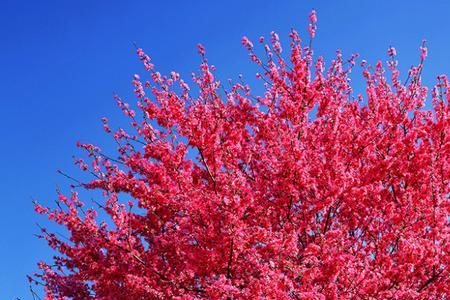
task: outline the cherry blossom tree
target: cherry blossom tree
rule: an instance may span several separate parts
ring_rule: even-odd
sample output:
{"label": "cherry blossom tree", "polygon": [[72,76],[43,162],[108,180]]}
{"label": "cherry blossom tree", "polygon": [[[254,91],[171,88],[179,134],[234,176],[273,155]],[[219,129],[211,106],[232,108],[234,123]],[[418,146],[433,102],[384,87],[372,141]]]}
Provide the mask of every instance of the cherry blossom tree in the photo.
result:
{"label": "cherry blossom tree", "polygon": [[[201,68],[190,87],[175,71],[166,76],[157,72],[149,56],[140,49],[136,51],[147,72],[145,77],[135,75],[132,81],[138,104],[130,105],[116,95],[117,104],[130,121],[129,129],[113,130],[103,118],[105,131],[117,142],[117,154],[108,154],[92,144],[78,144],[87,153],[85,158],[76,160],[77,165],[93,177],[85,183],[60,172],[74,181],[71,196],[59,193],[56,207],[48,207],[35,203],[35,210],[67,229],[68,239],[43,228],[41,236],[57,254],[51,263],[39,262],[40,271],[29,278],[32,284],[42,284],[47,299],[328,299],[347,298],[444,299],[450,296],[450,183],[450,83],[445,75],[438,76],[436,86],[430,91],[421,84],[421,74],[427,54],[425,42],[420,48],[420,62],[401,78],[394,48],[389,48],[387,62],[370,65],[354,55],[347,59],[339,52],[327,66],[322,57],[314,57],[310,41],[316,33],[317,14],[311,12],[308,41],[304,44],[295,30],[291,32],[288,53],[283,52],[278,35],[272,31],[268,43],[261,36],[258,48],[245,36],[242,41],[251,59],[261,70],[256,76],[265,89],[257,96],[242,78],[236,83],[225,84],[216,79],[213,66],[209,64],[203,47],[199,45]],[[365,80],[365,95],[354,94],[348,73],[360,68]],[[94,203],[79,196],[79,189],[100,191],[103,196]]]}

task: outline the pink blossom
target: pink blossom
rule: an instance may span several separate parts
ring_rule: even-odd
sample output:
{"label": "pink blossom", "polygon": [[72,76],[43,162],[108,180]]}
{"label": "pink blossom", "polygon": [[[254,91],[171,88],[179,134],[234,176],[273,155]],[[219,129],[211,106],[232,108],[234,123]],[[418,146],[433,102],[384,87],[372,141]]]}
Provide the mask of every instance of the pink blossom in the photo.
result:
{"label": "pink blossom", "polygon": [[317,14],[315,10],[312,10],[309,16],[310,20],[310,22],[314,24],[315,23],[317,23]]}
{"label": "pink blossom", "polygon": [[198,50],[198,53],[203,56],[204,54],[205,56],[205,50],[202,44],[199,43],[197,46]]}
{"label": "pink blossom", "polygon": [[253,44],[248,38],[244,36],[242,39],[242,43],[248,50],[252,50],[253,46]]}
{"label": "pink blossom", "polygon": [[389,47],[388,50],[388,55],[389,57],[393,57],[397,55],[396,49],[393,47]]}

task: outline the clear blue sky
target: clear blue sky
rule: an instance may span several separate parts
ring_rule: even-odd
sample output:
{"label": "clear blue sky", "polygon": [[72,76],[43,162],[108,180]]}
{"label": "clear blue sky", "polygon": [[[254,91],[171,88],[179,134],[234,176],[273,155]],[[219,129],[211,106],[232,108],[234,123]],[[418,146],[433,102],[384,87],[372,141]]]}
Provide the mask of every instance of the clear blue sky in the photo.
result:
{"label": "clear blue sky", "polygon": [[338,47],[346,54],[357,52],[371,63],[380,58],[386,61],[386,50],[389,45],[396,46],[401,66],[407,67],[418,60],[418,46],[423,38],[428,39],[429,57],[424,72],[426,83],[434,82],[435,74],[450,73],[450,1],[375,1],[333,1],[109,1],[19,1],[1,0],[0,5],[0,139],[0,197],[2,213],[0,220],[0,299],[31,299],[25,275],[36,271],[36,261],[52,256],[46,244],[32,235],[38,232],[35,222],[46,223],[33,212],[31,196],[48,205],[54,202],[56,185],[67,191],[68,182],[55,172],[60,168],[74,174],[80,174],[72,164],[71,155],[79,153],[75,147],[75,141],[96,142],[107,149],[112,149],[102,130],[100,119],[104,115],[110,118],[111,124],[120,125],[123,121],[112,98],[113,90],[126,97],[131,95],[131,75],[144,72],[134,53],[133,40],[151,55],[156,65],[163,72],[177,70],[186,77],[198,68],[199,59],[196,53],[196,44],[201,41],[206,47],[210,62],[215,64],[222,79],[236,78],[239,73],[252,77],[253,69],[240,42],[243,34],[256,41],[261,34],[266,35],[275,29],[286,42],[289,29],[295,26],[304,36],[310,10],[315,7],[319,17],[317,38],[314,44],[316,52],[329,58]]}

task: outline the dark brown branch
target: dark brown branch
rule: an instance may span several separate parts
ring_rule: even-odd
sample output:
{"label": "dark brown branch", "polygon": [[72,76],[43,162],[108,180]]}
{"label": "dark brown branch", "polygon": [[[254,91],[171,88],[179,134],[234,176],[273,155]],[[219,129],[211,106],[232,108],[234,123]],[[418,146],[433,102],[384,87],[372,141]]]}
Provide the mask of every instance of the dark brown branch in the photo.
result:
{"label": "dark brown branch", "polygon": [[231,267],[233,255],[234,242],[234,238],[232,238],[231,243],[229,255],[227,269],[227,278],[231,278]]}
{"label": "dark brown branch", "polygon": [[432,276],[426,281],[422,285],[417,291],[419,293],[425,289],[439,277],[442,272],[442,271],[438,273],[436,273]]}
{"label": "dark brown branch", "polygon": [[198,147],[197,147],[202,161],[212,181],[213,181],[215,193],[217,194],[216,187],[216,182],[215,178],[211,172],[209,167],[206,161],[200,148]]}

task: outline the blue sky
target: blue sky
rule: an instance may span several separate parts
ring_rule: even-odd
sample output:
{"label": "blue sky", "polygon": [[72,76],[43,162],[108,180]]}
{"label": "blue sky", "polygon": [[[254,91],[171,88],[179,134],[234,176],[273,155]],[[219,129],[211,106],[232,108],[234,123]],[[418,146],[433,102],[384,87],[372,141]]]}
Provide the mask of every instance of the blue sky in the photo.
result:
{"label": "blue sky", "polygon": [[423,38],[428,39],[429,57],[423,73],[426,83],[431,84],[437,74],[450,73],[450,1],[444,1],[370,1],[236,1],[17,1],[1,0],[0,5],[0,138],[0,197],[2,213],[0,220],[0,299],[31,299],[25,275],[35,272],[37,261],[51,257],[51,253],[44,242],[34,237],[38,231],[36,223],[47,224],[33,212],[32,197],[45,204],[54,203],[56,186],[67,192],[68,181],[56,173],[57,168],[72,174],[80,174],[73,165],[71,156],[79,153],[75,146],[76,141],[93,142],[112,152],[113,148],[102,130],[101,117],[108,116],[112,125],[122,125],[126,119],[121,117],[112,97],[113,91],[131,99],[131,78],[134,73],[143,73],[143,69],[137,59],[132,42],[136,42],[151,55],[156,66],[164,73],[177,70],[188,80],[190,72],[198,70],[199,58],[196,53],[196,44],[201,41],[207,49],[209,61],[216,65],[220,79],[236,78],[241,73],[252,79],[254,75],[254,69],[240,43],[242,35],[246,35],[255,42],[260,35],[267,35],[274,29],[285,42],[291,26],[297,28],[305,38],[308,14],[313,7],[318,11],[318,31],[314,46],[316,52],[330,58],[339,47],[347,55],[357,52],[372,64],[377,59],[387,60],[386,50],[389,45],[396,46],[400,63],[404,70],[419,59],[418,47]]}

